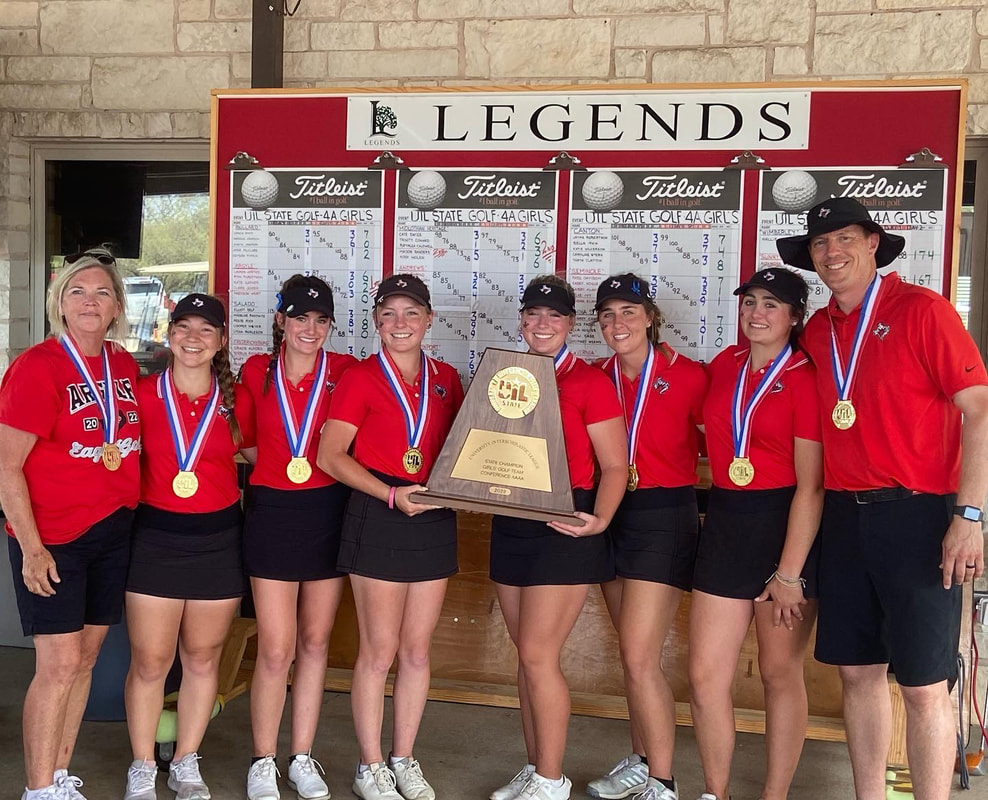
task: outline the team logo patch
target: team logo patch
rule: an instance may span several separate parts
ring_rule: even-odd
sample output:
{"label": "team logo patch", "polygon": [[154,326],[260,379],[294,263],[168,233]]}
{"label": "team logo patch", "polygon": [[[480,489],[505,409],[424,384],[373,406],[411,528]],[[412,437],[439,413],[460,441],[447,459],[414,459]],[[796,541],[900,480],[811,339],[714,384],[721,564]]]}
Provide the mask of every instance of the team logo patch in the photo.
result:
{"label": "team logo patch", "polygon": [[824,218],[828,217],[831,212],[831,208],[823,207],[818,212],[818,218]]}
{"label": "team logo patch", "polygon": [[319,293],[316,289],[312,288],[311,287],[308,291],[308,295],[313,298],[317,298],[319,297]]}
{"label": "team logo patch", "polygon": [[402,279],[398,279],[395,284],[400,287],[404,288],[408,285],[406,281]]}
{"label": "team logo patch", "polygon": [[775,273],[770,270],[767,270],[762,273],[765,279],[770,282],[774,280],[776,276]]}
{"label": "team logo patch", "polygon": [[325,388],[327,392],[331,394],[335,389],[336,385],[335,381],[327,380],[325,383]]}
{"label": "team logo patch", "polygon": [[217,414],[221,417],[225,419],[229,420],[232,415],[233,409],[230,408],[220,403],[217,408]]}
{"label": "team logo patch", "polygon": [[779,393],[783,391],[785,387],[781,380],[777,380],[768,393],[774,394]]}
{"label": "team logo patch", "polygon": [[442,399],[445,399],[448,391],[446,387],[438,384],[434,384],[434,393]]}
{"label": "team logo patch", "polygon": [[878,322],[872,333],[876,336],[883,341],[890,331],[890,325],[880,322]]}
{"label": "team logo patch", "polygon": [[200,298],[194,298],[192,302],[193,305],[197,307],[201,307],[204,305],[204,301]]}
{"label": "team logo patch", "polygon": [[612,280],[610,283],[610,287],[613,288],[618,288],[621,286],[621,282],[618,280]]}
{"label": "team logo patch", "polygon": [[653,384],[653,389],[657,391],[659,394],[663,394],[667,392],[670,388],[670,384],[663,377],[658,377]]}
{"label": "team logo patch", "polygon": [[547,295],[551,293],[552,289],[549,285],[544,285],[540,288],[540,292]]}

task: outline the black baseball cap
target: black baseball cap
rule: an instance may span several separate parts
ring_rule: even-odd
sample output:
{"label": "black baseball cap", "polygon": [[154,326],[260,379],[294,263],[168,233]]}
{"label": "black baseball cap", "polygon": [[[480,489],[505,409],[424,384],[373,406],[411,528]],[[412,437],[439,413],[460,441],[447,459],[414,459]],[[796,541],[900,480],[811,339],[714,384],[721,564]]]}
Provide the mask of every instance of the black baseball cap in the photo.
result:
{"label": "black baseball cap", "polygon": [[379,305],[387,298],[393,296],[403,296],[408,297],[421,304],[431,311],[431,299],[429,291],[424,282],[416,276],[408,274],[395,274],[381,282],[375,296],[375,306]]}
{"label": "black baseball cap", "polygon": [[191,293],[179,300],[171,313],[170,321],[175,322],[190,316],[199,316],[211,324],[218,327],[225,327],[226,319],[224,306],[218,299],[208,294],[196,293]]}
{"label": "black baseball cap", "polygon": [[311,277],[303,284],[293,285],[278,294],[279,304],[277,310],[290,317],[297,317],[313,311],[324,314],[330,318],[335,319],[332,291],[326,283],[318,278]]}
{"label": "black baseball cap", "polygon": [[756,272],[745,282],[734,291],[734,295],[739,296],[743,295],[754,287],[762,288],[781,301],[797,308],[805,308],[808,298],[808,286],[805,280],[798,274],[789,269],[773,267]]}
{"label": "black baseball cap", "polygon": [[595,312],[598,312],[605,303],[614,299],[624,300],[636,304],[643,304],[649,296],[647,287],[639,277],[631,272],[613,276],[602,281],[597,290]]}
{"label": "black baseball cap", "polygon": [[874,221],[866,208],[853,198],[839,197],[825,200],[811,208],[807,213],[807,233],[799,236],[785,237],[776,240],[777,249],[784,263],[811,272],[815,271],[807,246],[813,238],[855,224],[879,235],[880,241],[875,256],[877,268],[886,267],[900,254],[905,245],[905,239],[899,235],[887,233],[882,226]]}
{"label": "black baseball cap", "polygon": [[575,298],[570,290],[566,286],[553,282],[536,279],[527,286],[523,293],[521,310],[539,307],[547,307],[567,316],[575,314]]}

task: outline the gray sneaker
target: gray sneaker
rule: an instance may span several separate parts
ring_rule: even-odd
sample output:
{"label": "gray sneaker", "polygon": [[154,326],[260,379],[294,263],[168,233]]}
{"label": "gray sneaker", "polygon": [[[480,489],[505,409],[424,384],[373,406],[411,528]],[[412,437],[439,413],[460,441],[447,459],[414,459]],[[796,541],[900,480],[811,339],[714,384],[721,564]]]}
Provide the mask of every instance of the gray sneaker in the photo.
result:
{"label": "gray sneaker", "polygon": [[493,791],[489,796],[490,800],[516,800],[522,789],[535,771],[534,765],[526,764],[507,784]]}
{"label": "gray sneaker", "polygon": [[606,776],[592,781],[588,784],[586,792],[589,796],[601,800],[620,800],[642,792],[647,788],[648,768],[642,761],[638,754],[631,754],[616,764]]}
{"label": "gray sneaker", "polygon": [[81,779],[74,775],[70,775],[66,769],[55,770],[53,778],[55,784],[62,787],[66,794],[67,800],[87,800],[78,789],[84,784]]}
{"label": "gray sneaker", "polygon": [[127,785],[123,800],[156,800],[156,794],[155,783],[158,769],[155,762],[146,760],[134,760],[128,770],[127,777]]}
{"label": "gray sneaker", "polygon": [[649,777],[647,780],[647,785],[644,791],[634,796],[633,800],[678,800],[678,786],[674,783],[674,789],[671,790],[666,787],[655,778]]}
{"label": "gray sneaker", "polygon": [[[61,784],[54,783],[37,791],[32,796],[32,800],[68,800],[68,795],[66,790]],[[28,800],[29,791],[26,786],[21,796],[21,800]]]}
{"label": "gray sneaker", "polygon": [[280,793],[278,788],[277,779],[280,775],[275,762],[275,757],[272,753],[251,764],[248,772],[246,792],[248,800],[280,800]]}
{"label": "gray sneaker", "polygon": [[200,758],[196,753],[190,753],[180,759],[169,764],[168,788],[176,792],[176,800],[210,800],[211,796],[208,788],[201,777],[198,762]]}
{"label": "gray sneaker", "polygon": [[419,762],[413,758],[407,757],[390,763],[390,768],[395,776],[397,790],[405,800],[436,800],[436,795],[434,790],[424,777]]}

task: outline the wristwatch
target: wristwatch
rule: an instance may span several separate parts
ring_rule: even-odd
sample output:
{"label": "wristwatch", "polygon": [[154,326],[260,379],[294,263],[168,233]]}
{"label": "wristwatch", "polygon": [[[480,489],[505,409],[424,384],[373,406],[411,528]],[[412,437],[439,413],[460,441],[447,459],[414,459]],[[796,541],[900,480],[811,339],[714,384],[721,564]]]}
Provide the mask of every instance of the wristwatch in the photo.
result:
{"label": "wristwatch", "polygon": [[968,505],[957,505],[953,507],[953,515],[958,516],[966,520],[974,522],[980,522],[984,520],[985,516],[983,510],[980,508]]}

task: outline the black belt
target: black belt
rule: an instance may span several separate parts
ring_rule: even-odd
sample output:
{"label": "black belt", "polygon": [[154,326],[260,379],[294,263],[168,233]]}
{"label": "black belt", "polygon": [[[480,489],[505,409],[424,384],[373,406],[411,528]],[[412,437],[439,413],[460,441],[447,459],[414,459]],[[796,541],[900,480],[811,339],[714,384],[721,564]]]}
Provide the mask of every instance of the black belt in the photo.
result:
{"label": "black belt", "polygon": [[909,498],[913,496],[917,493],[904,487],[890,487],[870,490],[845,492],[845,494],[851,495],[857,504],[868,504],[895,501]]}

